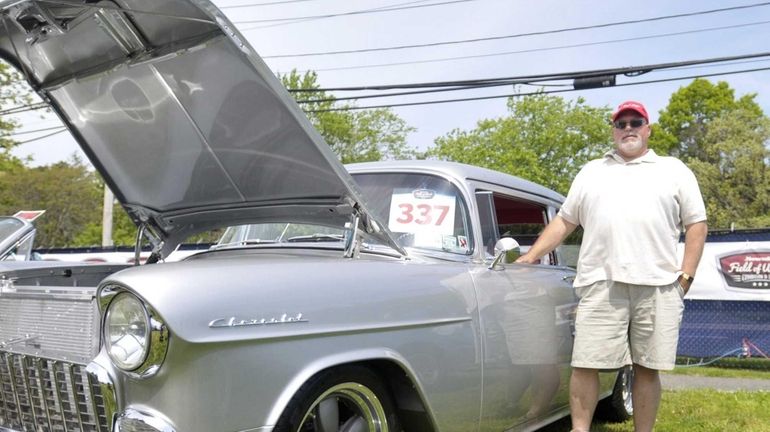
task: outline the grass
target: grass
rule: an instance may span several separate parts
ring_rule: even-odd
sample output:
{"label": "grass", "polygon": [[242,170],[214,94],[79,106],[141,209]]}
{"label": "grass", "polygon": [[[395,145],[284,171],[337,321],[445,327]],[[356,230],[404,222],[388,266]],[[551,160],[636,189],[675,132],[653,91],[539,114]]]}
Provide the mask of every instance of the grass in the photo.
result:
{"label": "grass", "polygon": [[770,370],[740,369],[734,369],[728,368],[707,366],[687,367],[678,366],[672,371],[664,372],[667,373],[681,375],[703,376],[710,377],[740,378],[759,379],[770,379]]}
{"label": "grass", "polygon": [[[767,432],[770,428],[770,411],[765,407],[770,406],[770,392],[725,392],[714,390],[686,390],[682,391],[663,391],[655,432],[722,432],[729,431],[752,432]],[[592,427],[592,432],[633,432],[633,422],[631,420],[621,423],[595,423]],[[565,432],[571,430],[568,417],[542,430],[542,432]]]}
{"label": "grass", "polygon": [[[770,432],[770,411],[765,407],[770,406],[770,392],[749,392],[743,391],[729,392],[708,389],[663,391],[655,432],[719,432],[728,431],[751,432]],[[718,367],[679,367],[668,373],[715,377],[760,379],[770,379],[770,369],[735,369],[730,365],[722,365]],[[592,432],[633,432],[633,422],[629,421],[615,424],[597,422],[592,427]],[[546,428],[541,432],[566,432],[570,430],[570,422],[568,417]]]}

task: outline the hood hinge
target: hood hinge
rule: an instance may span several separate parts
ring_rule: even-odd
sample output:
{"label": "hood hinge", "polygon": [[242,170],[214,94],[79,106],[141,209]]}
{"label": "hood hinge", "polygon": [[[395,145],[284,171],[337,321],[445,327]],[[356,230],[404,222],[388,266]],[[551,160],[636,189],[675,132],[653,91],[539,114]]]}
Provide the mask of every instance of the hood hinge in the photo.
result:
{"label": "hood hinge", "polygon": [[147,264],[151,264],[163,259],[162,252],[165,243],[149,224],[145,222],[140,225],[137,234],[134,253],[134,265],[140,265],[140,256],[142,248],[142,239],[146,237],[151,246],[151,253],[146,262]]}
{"label": "hood hinge", "polygon": [[362,240],[362,235],[359,226],[361,218],[357,211],[351,214],[351,220],[345,226],[349,229],[348,234],[345,239],[344,257],[349,258],[354,258],[358,256]]}

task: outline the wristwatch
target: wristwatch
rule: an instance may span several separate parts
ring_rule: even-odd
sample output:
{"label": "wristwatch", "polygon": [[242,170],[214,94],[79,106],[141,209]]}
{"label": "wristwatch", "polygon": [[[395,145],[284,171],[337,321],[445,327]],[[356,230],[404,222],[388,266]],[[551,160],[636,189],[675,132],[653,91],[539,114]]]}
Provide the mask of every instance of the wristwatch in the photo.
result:
{"label": "wristwatch", "polygon": [[694,281],[694,277],[688,274],[689,273],[682,272],[680,276],[683,280],[688,282],[690,285]]}

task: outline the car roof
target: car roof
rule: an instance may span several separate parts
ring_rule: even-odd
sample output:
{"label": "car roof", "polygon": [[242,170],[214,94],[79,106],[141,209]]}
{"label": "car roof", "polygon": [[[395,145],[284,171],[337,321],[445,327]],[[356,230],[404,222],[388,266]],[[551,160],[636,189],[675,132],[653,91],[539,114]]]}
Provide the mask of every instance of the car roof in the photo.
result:
{"label": "car roof", "polygon": [[546,187],[522,178],[494,170],[456,162],[432,160],[394,160],[390,161],[369,162],[349,164],[345,166],[351,174],[369,172],[418,171],[449,176],[462,181],[475,181],[497,185],[540,196],[560,204],[565,200],[564,196]]}

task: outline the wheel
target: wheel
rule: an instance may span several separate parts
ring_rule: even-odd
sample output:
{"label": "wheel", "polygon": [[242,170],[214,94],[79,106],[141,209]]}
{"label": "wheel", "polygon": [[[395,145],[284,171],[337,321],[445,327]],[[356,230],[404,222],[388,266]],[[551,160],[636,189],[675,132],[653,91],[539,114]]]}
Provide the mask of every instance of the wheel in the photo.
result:
{"label": "wheel", "polygon": [[275,432],[399,432],[398,422],[388,389],[383,385],[381,379],[369,369],[357,365],[324,371],[304,384],[290,402],[275,427]]}
{"label": "wheel", "polygon": [[614,386],[612,395],[601,401],[597,407],[597,415],[602,419],[613,422],[622,422],[632,417],[633,413],[632,392],[632,388],[634,373],[631,366],[626,366],[620,370]]}

